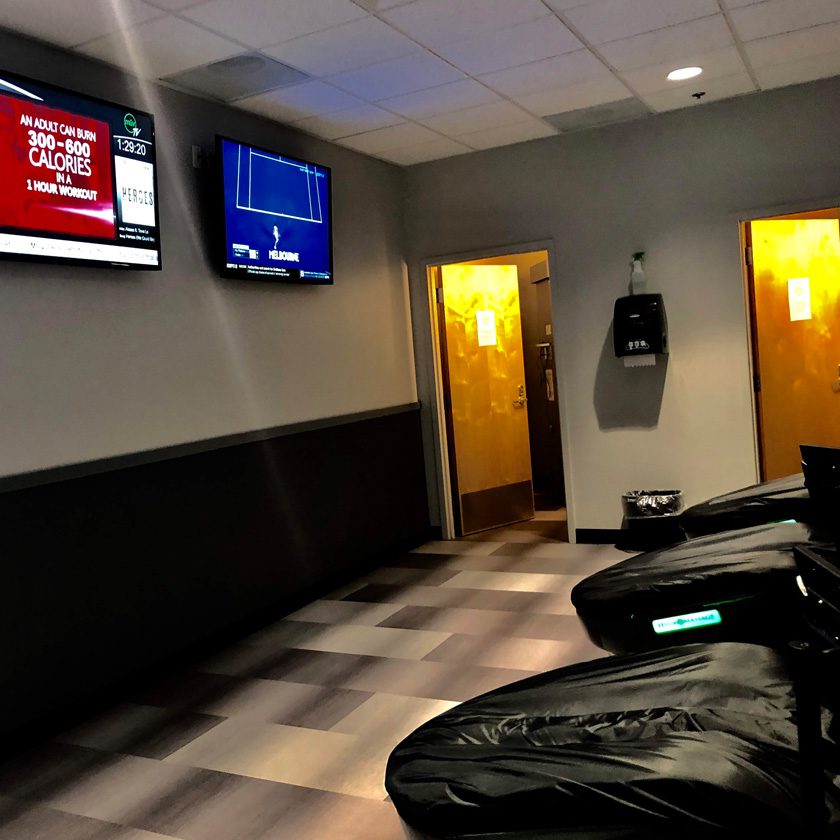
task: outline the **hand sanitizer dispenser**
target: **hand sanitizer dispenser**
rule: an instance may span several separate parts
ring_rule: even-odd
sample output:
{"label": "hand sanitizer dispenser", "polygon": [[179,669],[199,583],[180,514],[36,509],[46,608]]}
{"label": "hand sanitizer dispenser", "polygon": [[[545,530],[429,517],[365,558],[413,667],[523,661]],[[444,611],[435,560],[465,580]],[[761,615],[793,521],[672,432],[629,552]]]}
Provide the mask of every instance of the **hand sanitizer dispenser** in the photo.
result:
{"label": "hand sanitizer dispenser", "polygon": [[661,294],[636,294],[617,299],[614,308],[614,345],[615,355],[624,359],[626,367],[649,366],[656,365],[656,354],[664,354],[668,352],[667,322],[663,298]]}

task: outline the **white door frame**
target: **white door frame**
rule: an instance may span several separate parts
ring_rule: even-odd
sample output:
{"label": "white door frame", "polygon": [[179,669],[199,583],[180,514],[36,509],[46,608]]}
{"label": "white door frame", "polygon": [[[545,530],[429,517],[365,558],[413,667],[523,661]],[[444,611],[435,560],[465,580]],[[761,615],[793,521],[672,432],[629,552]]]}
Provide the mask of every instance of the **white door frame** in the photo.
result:
{"label": "white door frame", "polygon": [[433,461],[442,535],[443,539],[453,539],[455,535],[454,518],[444,406],[437,303],[434,285],[431,281],[429,268],[454,263],[519,254],[542,250],[548,253],[549,276],[552,281],[552,319],[554,338],[555,370],[558,381],[557,388],[569,536],[571,542],[575,541],[572,455],[568,445],[566,378],[562,351],[558,337],[558,327],[562,322],[557,316],[555,305],[556,284],[559,280],[554,239],[512,244],[421,259],[419,267],[426,288],[427,302],[425,313],[428,329],[422,330],[428,343],[424,353],[429,364],[430,406],[435,444]]}

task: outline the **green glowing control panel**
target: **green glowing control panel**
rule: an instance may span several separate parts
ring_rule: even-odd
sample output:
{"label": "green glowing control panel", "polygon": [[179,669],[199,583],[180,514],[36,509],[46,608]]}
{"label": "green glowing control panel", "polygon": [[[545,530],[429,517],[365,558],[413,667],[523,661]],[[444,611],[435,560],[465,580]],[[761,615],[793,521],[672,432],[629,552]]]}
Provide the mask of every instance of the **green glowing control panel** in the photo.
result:
{"label": "green glowing control panel", "polygon": [[653,620],[652,625],[655,633],[662,634],[689,630],[722,623],[721,613],[716,608],[704,611]]}

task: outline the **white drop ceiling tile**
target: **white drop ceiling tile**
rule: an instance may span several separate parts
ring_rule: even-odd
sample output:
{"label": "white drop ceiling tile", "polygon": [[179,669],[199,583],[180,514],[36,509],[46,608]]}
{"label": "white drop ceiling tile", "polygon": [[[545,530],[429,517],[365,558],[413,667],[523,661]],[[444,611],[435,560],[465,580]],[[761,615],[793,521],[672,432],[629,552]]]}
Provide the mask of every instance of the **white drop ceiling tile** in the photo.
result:
{"label": "white drop ceiling tile", "polygon": [[358,106],[308,118],[293,124],[298,128],[328,140],[333,140],[398,124],[405,121],[399,116],[388,112],[367,103],[360,103]]}
{"label": "white drop ceiling tile", "polygon": [[840,52],[814,56],[797,61],[763,67],[756,70],[757,77],[763,89],[767,89],[802,83],[832,76],[840,75]]}
{"label": "white drop ceiling tile", "polygon": [[516,98],[543,90],[613,77],[607,67],[586,49],[572,53],[480,76],[480,80],[503,95]]}
{"label": "white drop ceiling tile", "polygon": [[566,11],[566,18],[592,43],[597,45],[634,36],[720,13],[716,0],[619,0],[597,0]]}
{"label": "white drop ceiling tile", "polygon": [[393,8],[383,13],[383,17],[398,29],[426,46],[436,47],[477,36],[482,33],[504,29],[516,24],[546,16],[551,13],[539,0],[417,0],[411,3]]}
{"label": "white drop ceiling tile", "polygon": [[313,116],[318,116],[355,107],[361,104],[358,99],[321,81],[314,80],[238,100],[234,104],[239,107],[282,122],[295,122]]}
{"label": "white drop ceiling tile", "polygon": [[756,3],[765,2],[765,0],[723,0],[723,4],[730,9],[738,8],[754,4]]}
{"label": "white drop ceiling tile", "polygon": [[527,110],[539,116],[546,116],[619,101],[632,96],[629,90],[615,77],[611,76],[600,80],[582,83],[561,88],[550,89],[518,98],[516,101]]}
{"label": "white drop ceiling tile", "polygon": [[676,82],[668,80],[667,75],[677,67],[674,62],[656,65],[623,72],[620,76],[638,92],[643,94],[683,87],[702,88],[706,80],[747,72],[739,51],[734,46],[707,53],[690,53],[680,62],[680,66],[701,66],[704,72],[699,76],[688,80]]}
{"label": "white drop ceiling tile", "polygon": [[585,5],[588,3],[596,2],[596,0],[546,0],[547,4],[554,10],[561,13],[573,8]]}
{"label": "white drop ceiling tile", "polygon": [[673,61],[682,66],[681,59],[689,53],[709,52],[731,46],[735,43],[723,15],[715,15],[626,39],[615,41],[599,46],[599,51],[617,70],[628,70]]}
{"label": "white drop ceiling tile", "polygon": [[124,68],[137,75],[148,78],[160,78],[241,53],[241,46],[183,20],[168,15],[89,42],[78,48],[80,52]]}
{"label": "white drop ceiling tile", "polygon": [[421,90],[382,100],[378,102],[380,106],[410,119],[421,120],[436,115],[478,106],[484,104],[501,101],[500,97],[486,86],[473,79],[464,79],[460,81]]}
{"label": "white drop ceiling tile", "polygon": [[748,74],[741,73],[711,81],[700,88],[707,93],[700,102],[691,96],[690,89],[683,88],[649,94],[644,96],[644,101],[656,111],[662,112],[691,107],[700,107],[710,102],[731,98],[740,95],[755,92],[756,88]]}
{"label": "white drop ceiling tile", "polygon": [[401,124],[345,138],[337,141],[342,145],[367,154],[377,154],[395,149],[414,146],[441,139],[440,135],[422,126],[407,122]]}
{"label": "white drop ceiling tile", "polygon": [[382,152],[378,156],[393,163],[403,166],[411,165],[445,158],[474,151],[470,147],[447,138],[440,138],[438,140],[413,146]]}
{"label": "white drop ceiling tile", "polygon": [[432,117],[422,121],[425,125],[445,135],[454,136],[487,129],[503,125],[521,123],[528,119],[531,115],[507,100],[502,100],[498,102]]}
{"label": "white drop ceiling tile", "polygon": [[150,4],[167,11],[176,12],[206,1],[204,0],[145,0]]}
{"label": "white drop ceiling tile", "polygon": [[532,119],[521,123],[497,127],[463,135],[456,139],[476,149],[487,149],[552,136],[558,133],[554,128],[540,120]]}
{"label": "white drop ceiling tile", "polygon": [[840,20],[840,2],[836,0],[766,0],[768,1],[733,10],[731,16],[737,33],[742,40],[749,41],[772,36]]}
{"label": "white drop ceiling tile", "polygon": [[413,2],[413,0],[356,0],[356,3],[369,11],[376,12]]}
{"label": "white drop ceiling tile", "polygon": [[129,0],[116,6],[111,0],[63,0],[59,4],[53,0],[14,0],[0,3],[0,26],[65,47],[77,45],[119,30],[122,26],[140,23],[164,15],[161,10],[139,0]]}
{"label": "white drop ceiling tile", "polygon": [[840,42],[840,23],[827,24],[809,29],[750,42],[744,46],[755,69],[774,65],[800,61],[818,56],[837,53]]}
{"label": "white drop ceiling tile", "polygon": [[239,40],[252,47],[265,47],[347,22],[364,16],[368,13],[349,0],[247,0],[210,0],[185,11],[184,15],[213,30]]}
{"label": "white drop ceiling tile", "polygon": [[465,78],[463,74],[442,60],[427,52],[422,52],[369,66],[330,77],[330,81],[368,101],[376,101],[423,89],[461,80]]}
{"label": "white drop ceiling tile", "polygon": [[268,55],[314,76],[328,76],[411,54],[420,51],[420,47],[375,17],[370,16],[304,36],[263,50]]}
{"label": "white drop ceiling tile", "polygon": [[528,63],[582,49],[583,45],[558,18],[552,16],[520,24],[507,29],[458,42],[438,48],[439,54],[472,75],[477,75]]}

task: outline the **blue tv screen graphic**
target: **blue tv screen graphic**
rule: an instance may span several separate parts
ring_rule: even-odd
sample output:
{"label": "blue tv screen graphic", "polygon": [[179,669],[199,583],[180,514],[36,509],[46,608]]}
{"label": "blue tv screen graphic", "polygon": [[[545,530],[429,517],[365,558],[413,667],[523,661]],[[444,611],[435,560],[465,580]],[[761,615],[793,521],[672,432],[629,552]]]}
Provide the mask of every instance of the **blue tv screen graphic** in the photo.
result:
{"label": "blue tv screen graphic", "polygon": [[220,137],[223,183],[225,227],[225,274],[313,284],[333,283],[330,201],[330,169],[290,157],[276,154]]}

